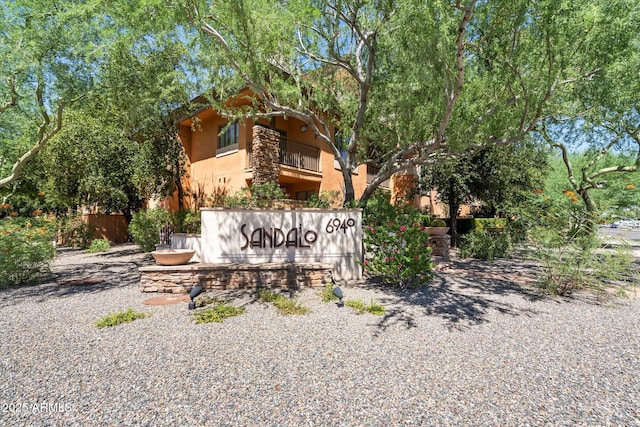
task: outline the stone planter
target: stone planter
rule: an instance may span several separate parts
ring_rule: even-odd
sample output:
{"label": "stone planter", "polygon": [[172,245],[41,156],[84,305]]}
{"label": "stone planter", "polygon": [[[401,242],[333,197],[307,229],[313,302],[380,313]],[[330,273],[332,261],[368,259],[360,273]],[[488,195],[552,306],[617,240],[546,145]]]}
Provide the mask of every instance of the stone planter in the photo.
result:
{"label": "stone planter", "polygon": [[427,233],[428,231],[429,236],[442,236],[447,234],[450,229],[450,227],[426,227]]}
{"label": "stone planter", "polygon": [[159,250],[151,252],[151,254],[159,265],[167,265],[167,266],[187,264],[196,252],[194,250],[184,249],[167,249],[165,250]]}

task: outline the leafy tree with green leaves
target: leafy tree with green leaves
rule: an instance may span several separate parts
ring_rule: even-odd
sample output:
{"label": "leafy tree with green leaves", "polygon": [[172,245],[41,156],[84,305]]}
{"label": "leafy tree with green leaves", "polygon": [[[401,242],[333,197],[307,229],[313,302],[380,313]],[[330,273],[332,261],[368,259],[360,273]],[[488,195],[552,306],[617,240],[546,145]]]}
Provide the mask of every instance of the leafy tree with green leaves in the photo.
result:
{"label": "leafy tree with green leaves", "polygon": [[469,151],[422,170],[419,187],[421,191],[425,192],[437,189],[439,199],[448,205],[451,221],[452,245],[457,246],[457,212],[462,204],[478,200],[482,202],[486,211],[494,215],[507,213],[510,209],[526,200],[528,195],[536,189],[542,188],[544,183],[544,175],[547,168],[547,153],[529,139],[499,148],[483,148],[476,151]]}
{"label": "leafy tree with green leaves", "polygon": [[48,200],[62,209],[96,205],[109,212],[127,211],[139,207],[141,203],[138,192],[133,183],[133,165],[132,161],[137,154],[138,146],[126,138],[123,129],[111,124],[106,124],[89,111],[69,111],[66,118],[67,124],[40,153],[46,178],[43,188]]}
{"label": "leafy tree with green leaves", "polygon": [[101,14],[96,13],[97,4],[69,1],[54,3],[38,0],[26,2],[22,1],[3,2],[0,8],[3,18],[0,23],[0,126],[2,132],[0,139],[1,171],[0,188],[8,186],[16,181],[21,170],[62,128],[65,109],[83,99],[94,86],[95,65],[104,53],[105,29],[110,27]]}
{"label": "leafy tree with green leaves", "polygon": [[[640,51],[638,47],[640,40],[637,29],[640,24],[640,12],[636,2],[619,0],[593,6],[584,16],[586,31],[581,51],[585,64],[593,64],[592,78],[580,85],[571,85],[564,98],[565,108],[554,112],[537,130],[541,139],[556,150],[564,161],[566,186],[581,198],[591,222],[600,208],[591,190],[603,190],[610,186],[610,182],[624,176],[631,181],[627,185],[635,186],[632,181],[640,170],[640,117],[638,108],[640,81],[635,73],[629,71],[640,68]],[[582,152],[578,162],[572,161],[572,152]]]}

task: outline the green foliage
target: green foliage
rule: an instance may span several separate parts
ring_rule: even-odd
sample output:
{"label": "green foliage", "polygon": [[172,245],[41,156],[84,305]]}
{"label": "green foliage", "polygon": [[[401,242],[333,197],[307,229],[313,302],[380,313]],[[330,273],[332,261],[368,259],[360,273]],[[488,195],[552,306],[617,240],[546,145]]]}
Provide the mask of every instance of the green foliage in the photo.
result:
{"label": "green foliage", "polygon": [[473,230],[478,231],[483,231],[488,229],[503,228],[508,227],[508,220],[505,218],[473,218]]}
{"label": "green foliage", "polygon": [[6,218],[0,221],[0,288],[27,283],[34,280],[50,271],[50,264],[56,253],[53,243],[55,234],[55,226],[53,222],[47,219],[41,218],[26,219],[22,218]]}
{"label": "green foliage", "polygon": [[390,204],[390,193],[386,190],[379,189],[371,196],[363,210],[363,224],[367,225],[372,224],[381,224],[391,222],[399,222],[412,223],[416,222],[423,225],[429,224],[432,220],[428,215],[424,215],[413,206],[407,203],[402,203]]}
{"label": "green foliage", "polygon": [[201,231],[201,223],[200,212],[196,210],[180,209],[178,211],[170,213],[170,221],[174,229],[174,232],[184,233],[199,234]]}
{"label": "green foliage", "polygon": [[205,291],[199,295],[194,298],[194,300],[196,307],[203,307],[209,305],[217,305],[224,304],[226,301],[220,299],[212,295]]}
{"label": "green foliage", "polygon": [[[576,290],[590,289],[602,292],[608,286],[621,286],[614,281],[633,277],[633,264],[628,253],[613,253],[609,250],[603,249],[595,233],[595,217],[580,203],[573,192],[565,191],[561,199],[553,199],[543,194],[537,194],[519,215],[527,230],[528,246],[528,253],[532,259],[538,261],[541,267],[540,285],[544,291],[556,295],[569,295]],[[609,276],[613,271],[617,277]]]}
{"label": "green foliage", "polygon": [[137,312],[130,308],[129,307],[126,311],[118,312],[107,315],[101,318],[94,323],[97,328],[113,327],[123,323],[128,323],[138,319],[146,318],[147,314],[139,312]]}
{"label": "green foliage", "polygon": [[307,207],[312,208],[330,208],[336,204],[339,199],[340,195],[337,191],[322,191],[319,195],[313,194],[307,202]]}
{"label": "green foliage", "polygon": [[335,300],[339,300],[339,298],[335,296],[333,292],[333,288],[332,284],[326,284],[318,293],[324,303],[329,302]]}
{"label": "green foliage", "polygon": [[462,243],[460,249],[460,255],[464,258],[471,257],[491,261],[497,258],[504,258],[508,256],[510,248],[509,238],[508,233],[494,233],[483,230],[476,229],[462,237]]}
{"label": "green foliage", "polygon": [[96,205],[107,212],[116,212],[138,207],[141,202],[138,192],[132,182],[132,162],[139,145],[125,138],[122,128],[116,124],[110,124],[100,115],[92,115],[90,111],[74,110],[65,114],[66,125],[47,145],[39,154],[43,165],[46,178],[43,187],[48,201],[63,211],[67,208],[74,208],[84,205]]}
{"label": "green foliage", "polygon": [[262,184],[255,184],[247,188],[244,188],[232,195],[225,197],[224,203],[227,208],[276,208],[280,206],[285,194],[277,183],[269,182]]}
{"label": "green foliage", "polygon": [[106,239],[96,239],[91,242],[91,243],[88,249],[87,250],[88,253],[93,253],[104,252],[108,251],[111,246],[110,240]]}
{"label": "green foliage", "polygon": [[159,233],[163,225],[170,222],[170,215],[168,211],[158,207],[150,210],[140,210],[134,214],[129,225],[129,232],[133,238],[134,242],[140,246],[144,252],[150,252],[154,250],[156,245],[160,243]]}
{"label": "green foliage", "polygon": [[360,299],[356,300],[349,300],[345,301],[345,305],[352,308],[358,312],[358,314],[363,314],[364,312],[368,312],[374,315],[383,315],[387,312],[383,306],[372,300],[371,300],[369,304],[367,305]]}
{"label": "green foliage", "polygon": [[441,219],[435,218],[437,219],[434,219],[430,222],[429,227],[446,227],[447,225],[445,221]]}
{"label": "green foliage", "polygon": [[237,316],[245,313],[245,309],[241,307],[236,307],[230,304],[222,303],[215,306],[196,311],[192,314],[196,323],[209,323],[213,322],[220,323],[227,317]]}
{"label": "green foliage", "polygon": [[286,315],[301,315],[306,314],[310,311],[308,308],[301,305],[297,299],[284,297],[286,296],[279,294],[264,288],[258,290],[258,298],[263,302],[272,303],[281,314]]}
{"label": "green foliage", "polygon": [[[609,219],[617,216],[628,217],[635,217],[640,203],[640,171],[626,173],[611,171],[597,177],[597,188],[591,188],[587,190],[589,195],[598,211],[607,213]],[[569,151],[567,160],[573,169],[577,187],[587,188],[590,184],[581,179],[583,169],[587,177],[592,174],[597,173],[599,169],[617,168],[619,166],[632,164],[635,160],[634,156],[622,153],[609,153],[591,166],[589,162],[594,160],[596,153],[592,152],[573,153]],[[575,196],[576,190],[569,178],[567,167],[562,158],[558,156],[550,156],[551,169],[544,186],[546,196],[558,201],[564,198],[567,191],[571,190]]]}
{"label": "green foliage", "polygon": [[82,221],[81,215],[75,215],[69,214],[59,216],[57,222],[60,235],[63,245],[71,247],[78,247],[84,249],[89,248],[93,240],[95,239],[94,234],[97,226],[93,224],[87,224]]}
{"label": "green foliage", "polygon": [[417,222],[410,223],[390,221],[382,224],[372,223],[364,228],[364,241],[366,256],[363,265],[365,270],[373,274],[380,276],[385,283],[403,286],[421,286],[432,278],[431,248],[426,227]]}

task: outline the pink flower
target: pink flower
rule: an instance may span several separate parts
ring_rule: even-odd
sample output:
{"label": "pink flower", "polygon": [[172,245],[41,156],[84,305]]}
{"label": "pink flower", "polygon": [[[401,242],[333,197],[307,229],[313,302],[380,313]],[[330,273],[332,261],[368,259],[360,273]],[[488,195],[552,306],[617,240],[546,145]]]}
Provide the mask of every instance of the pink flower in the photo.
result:
{"label": "pink flower", "polygon": [[401,269],[402,267],[401,263],[400,265],[399,263],[397,266],[398,269]]}
{"label": "pink flower", "polygon": [[369,265],[369,261],[367,260],[365,260],[364,263],[365,266],[368,266]]}
{"label": "pink flower", "polygon": [[414,260],[418,261],[417,260],[420,258],[418,256],[414,256]]}
{"label": "pink flower", "polygon": [[406,226],[402,225],[400,228],[400,230],[404,232],[405,230],[406,232]]}
{"label": "pink flower", "polygon": [[420,228],[420,231],[425,231],[426,229],[426,228],[423,224]]}
{"label": "pink flower", "polygon": [[387,224],[388,226],[392,226],[395,224],[392,222],[388,222]]}

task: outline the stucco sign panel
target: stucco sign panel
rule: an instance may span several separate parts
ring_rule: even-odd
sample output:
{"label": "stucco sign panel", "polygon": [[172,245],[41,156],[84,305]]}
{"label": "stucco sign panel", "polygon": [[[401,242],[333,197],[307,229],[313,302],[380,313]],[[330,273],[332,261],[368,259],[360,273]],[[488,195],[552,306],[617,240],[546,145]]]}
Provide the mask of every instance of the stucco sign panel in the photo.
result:
{"label": "stucco sign panel", "polygon": [[266,210],[220,209],[201,209],[202,231],[202,261],[206,263],[225,263],[234,262],[258,264],[268,262],[322,262],[334,265],[333,274],[336,279],[360,279],[362,275],[361,263],[363,254],[361,216],[361,209],[329,210],[315,209],[309,210]]}

